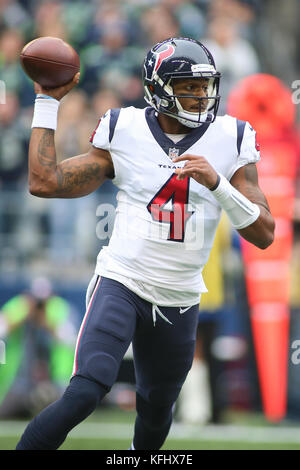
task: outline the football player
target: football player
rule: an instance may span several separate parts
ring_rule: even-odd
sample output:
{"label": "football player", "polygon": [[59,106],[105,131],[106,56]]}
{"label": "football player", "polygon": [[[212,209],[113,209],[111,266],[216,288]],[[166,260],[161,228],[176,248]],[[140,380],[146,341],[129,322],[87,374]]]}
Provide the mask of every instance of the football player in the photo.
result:
{"label": "football player", "polygon": [[143,81],[148,108],[140,109],[132,107],[110,110],[100,119],[91,139],[90,149],[87,153],[57,163],[54,139],[59,102],[79,81],[78,73],[70,84],[53,90],[44,90],[36,84],[36,97],[29,154],[29,184],[31,194],[46,198],[71,198],[84,196],[95,190],[108,178],[118,187],[116,219],[109,245],[99,252],[94,275],[87,290],[87,309],[79,333],[75,353],[73,375],[63,396],[44,410],[29,423],[16,449],[57,449],[64,441],[69,431],[92,412],[115,382],[123,356],[132,341],[136,378],[136,420],[131,449],[160,449],[167,437],[172,421],[172,409],[193,361],[200,296],[206,290],[201,273],[210,253],[222,209],[226,211],[233,226],[247,240],[263,250],[273,242],[274,222],[265,197],[259,187],[256,166],[259,157],[254,130],[249,124],[228,116],[217,117],[220,74],[217,70],[212,56],[202,43],[188,38],[171,38],[154,46],[147,55],[143,67]]}

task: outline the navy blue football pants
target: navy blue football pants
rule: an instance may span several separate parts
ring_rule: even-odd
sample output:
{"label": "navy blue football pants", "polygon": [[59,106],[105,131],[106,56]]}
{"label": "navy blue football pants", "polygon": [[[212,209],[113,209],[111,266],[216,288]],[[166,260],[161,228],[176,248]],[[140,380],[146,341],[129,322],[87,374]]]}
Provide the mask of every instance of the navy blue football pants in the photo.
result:
{"label": "navy blue football pants", "polygon": [[61,398],[46,408],[29,423],[16,449],[57,449],[65,439],[69,431],[89,415],[97,406],[116,380],[121,362],[131,342],[133,347],[137,398],[136,402],[137,414],[133,443],[135,449],[159,449],[166,438],[172,422],[172,407],[177,398],[193,360],[198,316],[198,305],[193,306],[182,314],[178,307],[160,307],[160,311],[172,324],[157,314],[155,326],[153,320],[153,305],[142,299],[119,282],[102,277],[98,279],[92,293],[88,307],[79,332],[75,354],[73,375],[69,385]]}

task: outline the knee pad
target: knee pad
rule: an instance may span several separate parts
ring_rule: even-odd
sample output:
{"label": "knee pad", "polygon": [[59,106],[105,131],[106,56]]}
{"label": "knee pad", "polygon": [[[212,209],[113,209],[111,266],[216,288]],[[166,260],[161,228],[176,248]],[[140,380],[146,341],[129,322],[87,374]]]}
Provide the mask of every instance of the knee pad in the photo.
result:
{"label": "knee pad", "polygon": [[107,352],[96,352],[95,354],[91,355],[87,361],[85,368],[89,377],[93,380],[104,385],[107,389],[107,392],[111,388],[115,381],[116,381],[119,369],[119,362],[112,355]]}

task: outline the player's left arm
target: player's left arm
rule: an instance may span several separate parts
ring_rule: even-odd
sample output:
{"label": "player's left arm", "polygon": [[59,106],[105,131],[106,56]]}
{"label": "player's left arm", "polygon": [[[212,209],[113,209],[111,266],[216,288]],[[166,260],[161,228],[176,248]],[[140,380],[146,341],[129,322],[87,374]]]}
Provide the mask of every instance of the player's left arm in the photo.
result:
{"label": "player's left arm", "polygon": [[270,209],[266,198],[259,186],[257,170],[255,163],[250,163],[238,169],[231,178],[230,182],[234,188],[235,188],[248,199],[259,207],[260,211],[260,214],[256,221],[247,227],[238,230],[241,236],[258,247],[263,249],[268,247],[274,241],[274,235],[275,223],[270,211]]}
{"label": "player's left arm", "polygon": [[254,163],[250,163],[238,169],[231,178],[230,182],[223,176],[218,174],[205,157],[185,154],[172,160],[173,162],[186,161],[184,168],[177,168],[175,171],[179,180],[188,177],[192,177],[199,183],[211,190],[223,209],[225,209],[233,225],[245,239],[261,249],[267,248],[273,241],[275,224],[266,199],[259,186],[256,166]]}

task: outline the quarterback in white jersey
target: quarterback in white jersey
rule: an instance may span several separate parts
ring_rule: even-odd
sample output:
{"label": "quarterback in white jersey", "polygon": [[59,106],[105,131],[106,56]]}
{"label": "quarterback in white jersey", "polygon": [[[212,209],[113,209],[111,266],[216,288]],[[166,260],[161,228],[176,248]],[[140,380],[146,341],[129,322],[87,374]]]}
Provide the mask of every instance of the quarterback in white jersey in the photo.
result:
{"label": "quarterback in white jersey", "polygon": [[[196,155],[204,155],[215,170],[229,180],[239,167],[259,161],[259,153],[255,147],[255,132],[248,124],[244,126],[234,118],[228,116],[218,117],[213,125],[203,125],[194,129],[176,142],[164,133],[158,124],[154,108],[142,109],[130,108],[108,111],[100,121],[91,140],[93,146],[109,151],[114,165],[114,177],[112,181],[120,190],[117,196],[118,202],[114,230],[108,247],[103,248],[98,257],[96,273],[119,281],[150,302],[163,306],[184,306],[193,305],[200,301],[200,294],[206,290],[201,274],[202,270],[208,259],[221,213],[221,206],[209,189],[191,178],[178,179],[175,170],[184,166],[183,162],[173,163],[172,159],[186,152]],[[164,217],[161,222],[160,215]]]}
{"label": "quarterback in white jersey", "polygon": [[123,357],[132,341],[136,380],[136,405],[137,413],[131,449],[159,449],[167,437],[172,421],[172,410],[193,360],[197,327],[200,295],[206,290],[201,274],[210,252],[222,209],[226,211],[232,224],[244,238],[264,250],[273,242],[274,223],[265,198],[258,185],[256,166],[259,156],[255,133],[250,124],[229,116],[217,117],[220,77],[211,54],[201,42],[186,38],[171,38],[154,46],[147,54],[143,67],[143,82],[148,108],[111,109],[101,118],[91,138],[91,147],[87,153],[57,163],[54,138],[59,100],[78,83],[79,74],[70,84],[49,91],[36,84],[36,97],[29,154],[29,182],[31,194],[41,197],[73,198],[88,195],[109,178],[119,188],[115,225],[109,245],[99,252],[95,273],[87,291],[87,309],[79,332],[75,354],[73,375],[63,396],[40,413],[27,427],[16,449],[58,449],[70,430],[92,412],[114,383]]}

